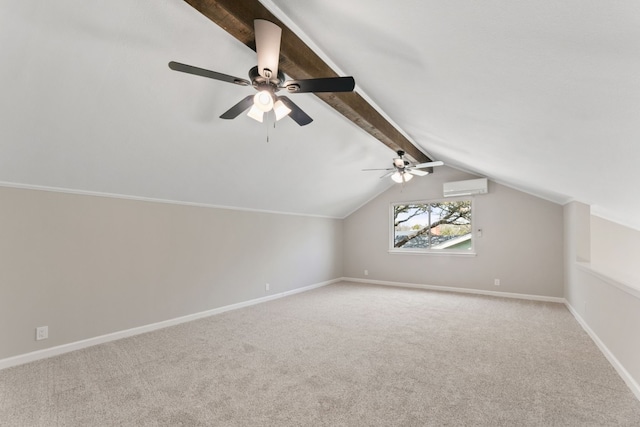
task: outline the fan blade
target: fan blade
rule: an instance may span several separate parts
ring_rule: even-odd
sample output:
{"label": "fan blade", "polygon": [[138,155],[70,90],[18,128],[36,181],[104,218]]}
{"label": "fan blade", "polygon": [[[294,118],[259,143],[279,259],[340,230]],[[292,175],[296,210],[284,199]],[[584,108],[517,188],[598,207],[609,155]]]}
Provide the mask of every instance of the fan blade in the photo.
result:
{"label": "fan blade", "polygon": [[[277,78],[281,38],[282,29],[272,22],[260,19],[254,20],[255,39],[258,64],[258,71],[260,75],[268,79]],[[271,74],[267,76],[264,71],[266,69],[270,70]]]}
{"label": "fan blade", "polygon": [[396,172],[394,171],[390,171],[392,172],[387,172],[389,173],[385,174],[379,178],[382,179],[388,177],[394,174]]}
{"label": "fan blade", "polygon": [[243,99],[220,116],[220,118],[225,119],[233,119],[235,118],[249,108],[253,103],[254,95],[249,95]]}
{"label": "fan blade", "polygon": [[393,171],[396,169],[394,168],[381,168],[379,169],[362,169],[362,171],[382,171],[380,170],[389,171]]}
{"label": "fan blade", "polygon": [[430,167],[441,166],[445,164],[441,161],[434,161],[432,162],[422,163],[417,165],[411,166],[414,168],[425,168]]}
{"label": "fan blade", "polygon": [[288,116],[293,119],[295,122],[301,126],[307,125],[314,120],[309,116],[301,109],[287,97],[283,96],[279,96],[278,99],[282,101],[291,111]]}
{"label": "fan blade", "polygon": [[405,170],[409,173],[413,175],[420,176],[425,176],[429,174],[429,172],[424,171],[416,169],[412,169],[406,168]]}
{"label": "fan blade", "polygon": [[282,86],[291,93],[325,92],[352,92],[355,86],[355,81],[353,77],[350,76],[346,77],[324,78],[311,79],[295,80],[286,81]]}
{"label": "fan blade", "polygon": [[200,68],[172,61],[167,65],[173,70],[186,73],[200,76],[231,83],[237,84],[243,86],[248,86],[252,84],[248,80],[224,74]]}

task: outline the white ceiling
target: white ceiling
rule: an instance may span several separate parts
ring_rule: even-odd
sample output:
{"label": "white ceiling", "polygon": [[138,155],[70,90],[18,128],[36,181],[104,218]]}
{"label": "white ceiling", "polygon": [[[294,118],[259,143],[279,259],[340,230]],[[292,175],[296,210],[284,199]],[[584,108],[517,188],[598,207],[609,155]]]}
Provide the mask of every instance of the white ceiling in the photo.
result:
{"label": "white ceiling", "polygon": [[[10,185],[37,186],[220,206],[343,217],[391,185],[390,180],[378,180],[378,173],[359,170],[389,165],[394,153],[310,94],[295,94],[295,102],[315,119],[312,124],[301,128],[287,118],[272,128],[243,116],[228,122],[217,117],[253,90],[172,71],[166,65],[173,60],[241,77],[256,63],[254,53],[181,0],[113,0],[109,2],[23,0],[19,2],[0,1],[0,182]],[[597,214],[640,229],[640,199],[636,194],[640,181],[640,3],[634,0],[607,2],[577,0],[491,1],[264,0],[265,5],[342,74],[355,76],[358,91],[370,99],[430,156],[452,165],[561,203],[574,199],[591,205]]]}

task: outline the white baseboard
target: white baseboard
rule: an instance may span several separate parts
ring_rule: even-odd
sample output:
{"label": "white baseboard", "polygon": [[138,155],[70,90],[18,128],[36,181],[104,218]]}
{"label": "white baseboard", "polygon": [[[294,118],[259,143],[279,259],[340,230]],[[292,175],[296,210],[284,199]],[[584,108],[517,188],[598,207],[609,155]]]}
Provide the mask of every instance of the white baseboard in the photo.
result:
{"label": "white baseboard", "polygon": [[565,300],[565,305],[574,317],[595,343],[607,359],[634,394],[640,402],[640,386],[638,383],[629,373],[608,348],[601,340],[594,331],[590,328],[586,322],[570,304]]}
{"label": "white baseboard", "polygon": [[571,305],[563,298],[471,289],[396,282],[343,277],[284,292],[221,307],[172,319],[125,330],[28,353],[0,360],[0,370],[78,350],[100,344],[105,343],[203,318],[246,307],[307,291],[342,281],[365,283],[389,286],[404,287],[432,290],[476,294],[512,298],[564,303],[573,316],[588,334],[634,394],[640,401],[640,386]]}
{"label": "white baseboard", "polygon": [[341,281],[343,280],[339,278],[314,284],[304,287],[221,307],[159,322],[112,333],[36,351],[3,359],[0,360],[0,370],[78,350],[92,346],[117,340],[128,337],[145,333],[191,321],[258,304],[288,296],[318,288]]}
{"label": "white baseboard", "polygon": [[565,303],[565,299],[561,297],[554,297],[534,295],[516,293],[482,290],[467,288],[463,288],[409,283],[386,281],[374,280],[355,278],[343,277],[342,280],[346,281],[381,285],[390,286],[415,288],[422,289],[440,291],[475,294],[510,298],[561,303]]}

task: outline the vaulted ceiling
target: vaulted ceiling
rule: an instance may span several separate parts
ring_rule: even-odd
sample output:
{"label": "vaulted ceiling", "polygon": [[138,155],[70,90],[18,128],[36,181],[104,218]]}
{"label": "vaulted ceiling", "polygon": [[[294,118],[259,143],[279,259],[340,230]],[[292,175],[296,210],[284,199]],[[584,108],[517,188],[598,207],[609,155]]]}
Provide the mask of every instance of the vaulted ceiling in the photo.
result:
{"label": "vaulted ceiling", "polygon": [[[94,2],[26,0],[0,3],[0,116],[0,184],[57,189],[189,203],[337,217],[343,217],[392,184],[360,169],[389,166],[394,152],[313,94],[295,94],[295,102],[315,119],[303,128],[288,119],[263,125],[243,115],[228,122],[217,117],[253,90],[176,72],[166,66],[171,59],[243,78],[256,61],[255,52],[182,0],[157,0]],[[635,196],[640,180],[640,125],[640,4],[634,1],[598,2],[541,0],[536,2],[477,1],[265,0],[261,3],[340,75],[354,75],[357,95],[369,101],[375,110],[427,156],[560,203],[574,199],[591,205],[597,214],[640,229],[640,200]]]}

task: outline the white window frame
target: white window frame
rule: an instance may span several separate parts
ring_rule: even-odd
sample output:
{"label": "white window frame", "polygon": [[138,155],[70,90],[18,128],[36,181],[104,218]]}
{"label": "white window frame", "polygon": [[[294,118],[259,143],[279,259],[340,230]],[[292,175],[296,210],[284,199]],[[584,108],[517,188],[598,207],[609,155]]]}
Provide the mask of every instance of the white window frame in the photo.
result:
{"label": "white window frame", "polygon": [[[404,201],[392,202],[389,207],[389,246],[388,253],[393,254],[431,255],[440,256],[476,256],[475,243],[476,235],[473,222],[475,215],[474,198],[469,196],[441,199],[435,199],[412,201]],[[471,235],[471,247],[468,251],[424,248],[395,248],[394,206],[399,205],[428,204],[437,203],[456,202],[458,201],[469,201],[471,208],[471,221],[470,225]]]}

